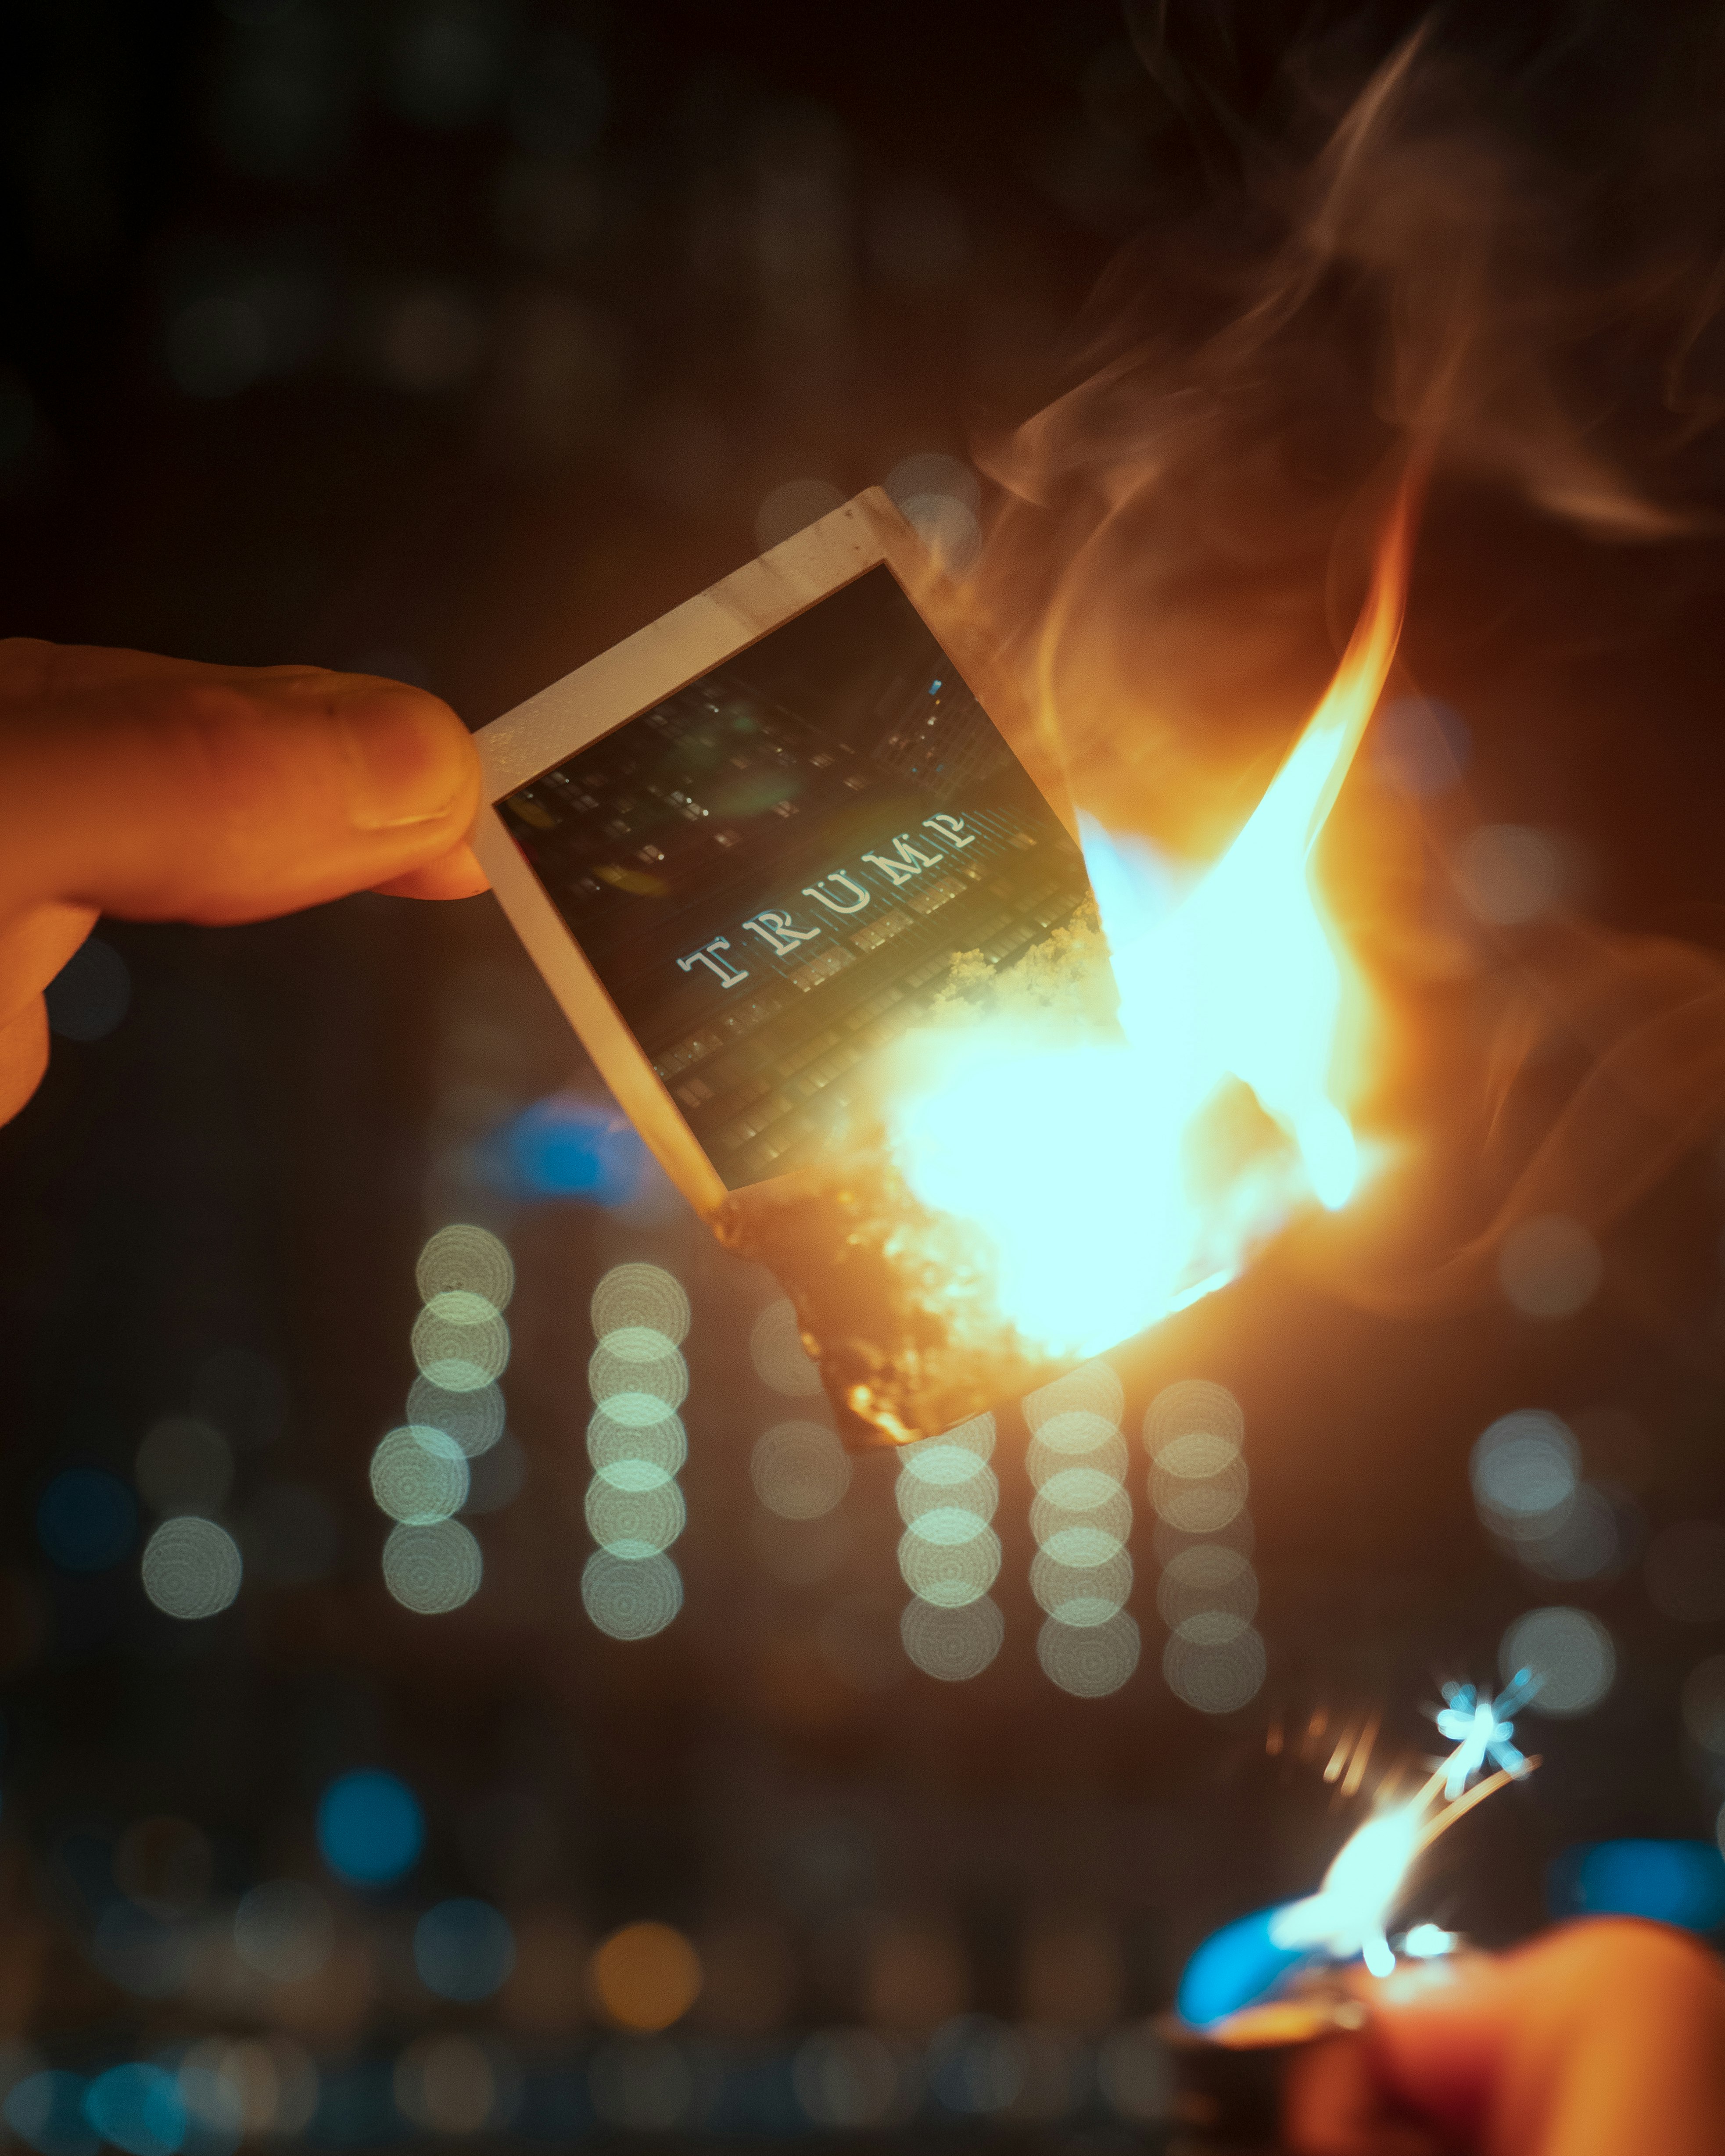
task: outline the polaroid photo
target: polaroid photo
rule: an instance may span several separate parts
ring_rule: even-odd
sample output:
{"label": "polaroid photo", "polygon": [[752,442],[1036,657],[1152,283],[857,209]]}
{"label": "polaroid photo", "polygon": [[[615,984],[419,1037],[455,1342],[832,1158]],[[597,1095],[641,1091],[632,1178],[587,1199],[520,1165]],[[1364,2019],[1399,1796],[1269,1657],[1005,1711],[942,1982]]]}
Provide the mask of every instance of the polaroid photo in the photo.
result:
{"label": "polaroid photo", "polygon": [[843,1146],[853,1110],[894,1042],[916,1024],[965,952],[1004,967],[1084,909],[1091,893],[1067,805],[1032,778],[1007,736],[1033,751],[1022,714],[916,535],[884,492],[872,489],[489,725],[477,736],[488,782],[475,845],[504,910],[614,1094],[680,1192],[708,1219],[735,1193],[810,1166]]}

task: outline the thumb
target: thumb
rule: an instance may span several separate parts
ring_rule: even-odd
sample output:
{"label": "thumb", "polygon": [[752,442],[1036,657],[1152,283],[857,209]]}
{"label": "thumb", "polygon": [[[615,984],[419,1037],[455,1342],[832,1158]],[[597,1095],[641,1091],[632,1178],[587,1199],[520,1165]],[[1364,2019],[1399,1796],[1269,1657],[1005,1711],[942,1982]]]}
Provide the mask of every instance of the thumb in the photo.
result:
{"label": "thumb", "polygon": [[66,649],[18,639],[0,644],[0,927],[43,906],[74,906],[133,919],[226,922],[262,918],[382,883],[403,880],[460,846],[480,803],[478,756],[463,724],[441,700],[405,685],[307,668],[225,669],[127,653]]}

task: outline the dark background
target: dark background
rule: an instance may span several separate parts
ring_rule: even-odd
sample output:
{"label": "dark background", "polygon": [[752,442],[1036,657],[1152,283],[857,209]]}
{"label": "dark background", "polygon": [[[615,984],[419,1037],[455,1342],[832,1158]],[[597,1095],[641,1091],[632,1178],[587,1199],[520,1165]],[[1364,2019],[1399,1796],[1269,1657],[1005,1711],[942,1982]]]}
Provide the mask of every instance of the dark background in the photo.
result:
{"label": "dark background", "polygon": [[[1545,1767],[1449,1844],[1430,1910],[1501,1939],[1531,1928],[1548,1859],[1580,1839],[1643,1833],[1711,1840],[1720,1791],[1678,1712],[1684,1678],[1722,1627],[1681,1624],[1649,1598],[1639,1553],[1646,1536],[1722,1507],[1717,1168],[1692,1160],[1608,1247],[1605,1286],[1580,1316],[1543,1323],[1495,1302],[1442,1322],[1372,1320],[1303,1289],[1276,1264],[1166,1328],[1132,1362],[1127,1431],[1158,1385],[1189,1374],[1226,1382],[1245,1405],[1271,1677],[1237,1714],[1209,1721],[1176,1701],[1161,1676],[1147,1507],[1133,1607],[1146,1643],[1135,1676],[1112,1697],[1065,1697],[1041,1675],[1024,1582],[1029,1491],[1008,1424],[1000,1460],[1006,1622],[999,1659],[980,1678],[943,1686],[898,1650],[886,1460],[863,1461],[824,1557],[762,1513],[750,1448],[788,1410],[756,1379],[747,1339],[773,1284],[723,1257],[651,1178],[624,1204],[544,1193],[509,1150],[524,1113],[602,1129],[598,1085],[488,899],[436,911],[363,897],[285,922],[231,932],[106,927],[131,981],[126,1016],[99,1040],[59,1042],[40,1097],[0,1137],[0,1424],[5,1432],[0,2004],[16,2038],[83,2071],[215,2030],[270,2026],[269,2010],[144,1997],[101,1971],[89,1943],[121,1893],[111,1854],[131,1824],[170,1815],[207,1838],[208,1922],[258,1879],[318,1876],[311,1813],[320,1789],[353,1766],[387,1766],[418,1790],[427,1853],[392,1893],[341,1900],[372,1974],[301,2028],[331,2089],[372,2072],[352,2115],[320,2112],[313,2138],[391,2138],[389,2061],[426,2027],[471,2027],[526,2056],[506,1999],[451,2015],[414,1979],[403,1945],[413,1912],[442,1894],[562,1914],[586,1936],[655,1916],[706,1940],[753,1925],[758,1964],[788,1972],[747,2040],[768,2067],[811,2029],[865,2020],[869,1940],[893,1934],[950,1973],[936,2018],[1065,2016],[1087,2043],[1165,2004],[1185,1951],[1206,1927],[1305,1888],[1341,1831],[1310,1768],[1264,1761],[1272,1716],[1381,1705],[1397,1748],[1420,1748],[1445,1676],[1490,1678],[1505,1625],[1546,1601],[1594,1608],[1611,1628],[1620,1671],[1609,1699],[1575,1722],[1544,1722]],[[358,666],[422,682],[475,726],[752,555],[762,500],[783,483],[828,481],[844,493],[1033,412],[1060,381],[1063,338],[1117,246],[1142,226],[1181,218],[1208,184],[1189,139],[1152,95],[1114,8],[13,4],[0,14],[0,589],[7,630],[211,659]],[[1471,813],[1558,828],[1610,919],[1688,927],[1717,901],[1706,758],[1713,564],[1696,552],[1676,580],[1595,555],[1579,563],[1610,602],[1551,670],[1504,668],[1518,603],[1562,646],[1563,605],[1495,584],[1483,627],[1471,603],[1506,562],[1526,573],[1515,525],[1435,593],[1409,634],[1431,685],[1460,706],[1474,737]],[[379,1577],[370,1447],[400,1415],[417,1253],[429,1229],[482,1218],[507,1235],[520,1282],[506,1386],[526,1482],[480,1521],[485,1582],[446,1616],[398,1609]],[[683,1614],[662,1636],[606,1640],[586,1620],[587,1300],[610,1264],[665,1264],[695,1301]],[[38,1502],[80,1465],[127,1476],[155,1417],[197,1406],[243,1349],[254,1376],[225,1428],[239,1462],[229,1517],[249,1553],[238,1604],[178,1625],[143,1598],[136,1551],[94,1570],[56,1563],[37,1531]],[[1467,1448],[1491,1418],[1520,1406],[1568,1415],[1618,1507],[1623,1559],[1609,1577],[1553,1587],[1500,1554],[1476,1520]],[[295,1489],[327,1525],[297,1582],[250,1553],[247,1522]],[[1131,2107],[1076,2097],[1045,2130],[1107,2142],[1137,2135]],[[1294,13],[1260,23],[1242,95],[1272,80]],[[1068,1984],[1038,1941],[1086,1939],[1092,1987]],[[1661,602],[1667,694],[1647,686],[1647,609]],[[572,1989],[557,2059],[584,2056]]]}

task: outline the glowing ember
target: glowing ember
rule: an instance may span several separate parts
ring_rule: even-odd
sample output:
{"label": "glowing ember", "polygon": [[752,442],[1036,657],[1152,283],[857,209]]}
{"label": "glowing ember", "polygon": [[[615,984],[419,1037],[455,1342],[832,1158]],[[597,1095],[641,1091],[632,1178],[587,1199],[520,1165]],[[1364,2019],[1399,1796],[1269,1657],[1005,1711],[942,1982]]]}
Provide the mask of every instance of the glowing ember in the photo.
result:
{"label": "glowing ember", "polygon": [[1384,682],[1400,630],[1411,521],[1405,491],[1381,547],[1371,593],[1334,682],[1229,852],[1181,894],[1140,842],[1114,840],[1093,823],[1083,833],[1118,994],[1118,1036],[1049,1047],[1003,1023],[923,1036],[921,1081],[894,1112],[891,1141],[906,1182],[924,1204],[980,1228],[991,1249],[999,1311],[1027,1341],[1053,1355],[1090,1355],[1228,1281],[1295,1211],[1314,1202],[1332,1209],[1346,1204],[1359,1180],[1359,1159],[1337,1065],[1344,964],[1311,876],[1311,855]]}

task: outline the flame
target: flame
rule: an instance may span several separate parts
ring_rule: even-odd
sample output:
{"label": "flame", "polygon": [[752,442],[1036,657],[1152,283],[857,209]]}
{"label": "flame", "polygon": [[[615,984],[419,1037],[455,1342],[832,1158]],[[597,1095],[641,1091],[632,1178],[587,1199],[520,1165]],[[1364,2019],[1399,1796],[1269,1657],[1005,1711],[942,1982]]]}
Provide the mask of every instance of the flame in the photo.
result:
{"label": "flame", "polygon": [[1367,601],[1333,681],[1250,818],[1224,856],[1182,893],[1170,871],[1142,841],[1115,839],[1086,819],[1081,833],[1118,995],[1119,1037],[1050,1045],[1004,1022],[922,1037],[921,1074],[892,1111],[893,1147],[908,1184],[926,1206],[974,1224],[988,1244],[998,1308],[1026,1341],[1051,1355],[1091,1355],[1225,1284],[1296,1209],[1345,1205],[1361,1178],[1360,1154],[1336,1072],[1344,963],[1312,876],[1311,856],[1381,692],[1400,633],[1411,542],[1412,487],[1405,484],[1384,534]]}

